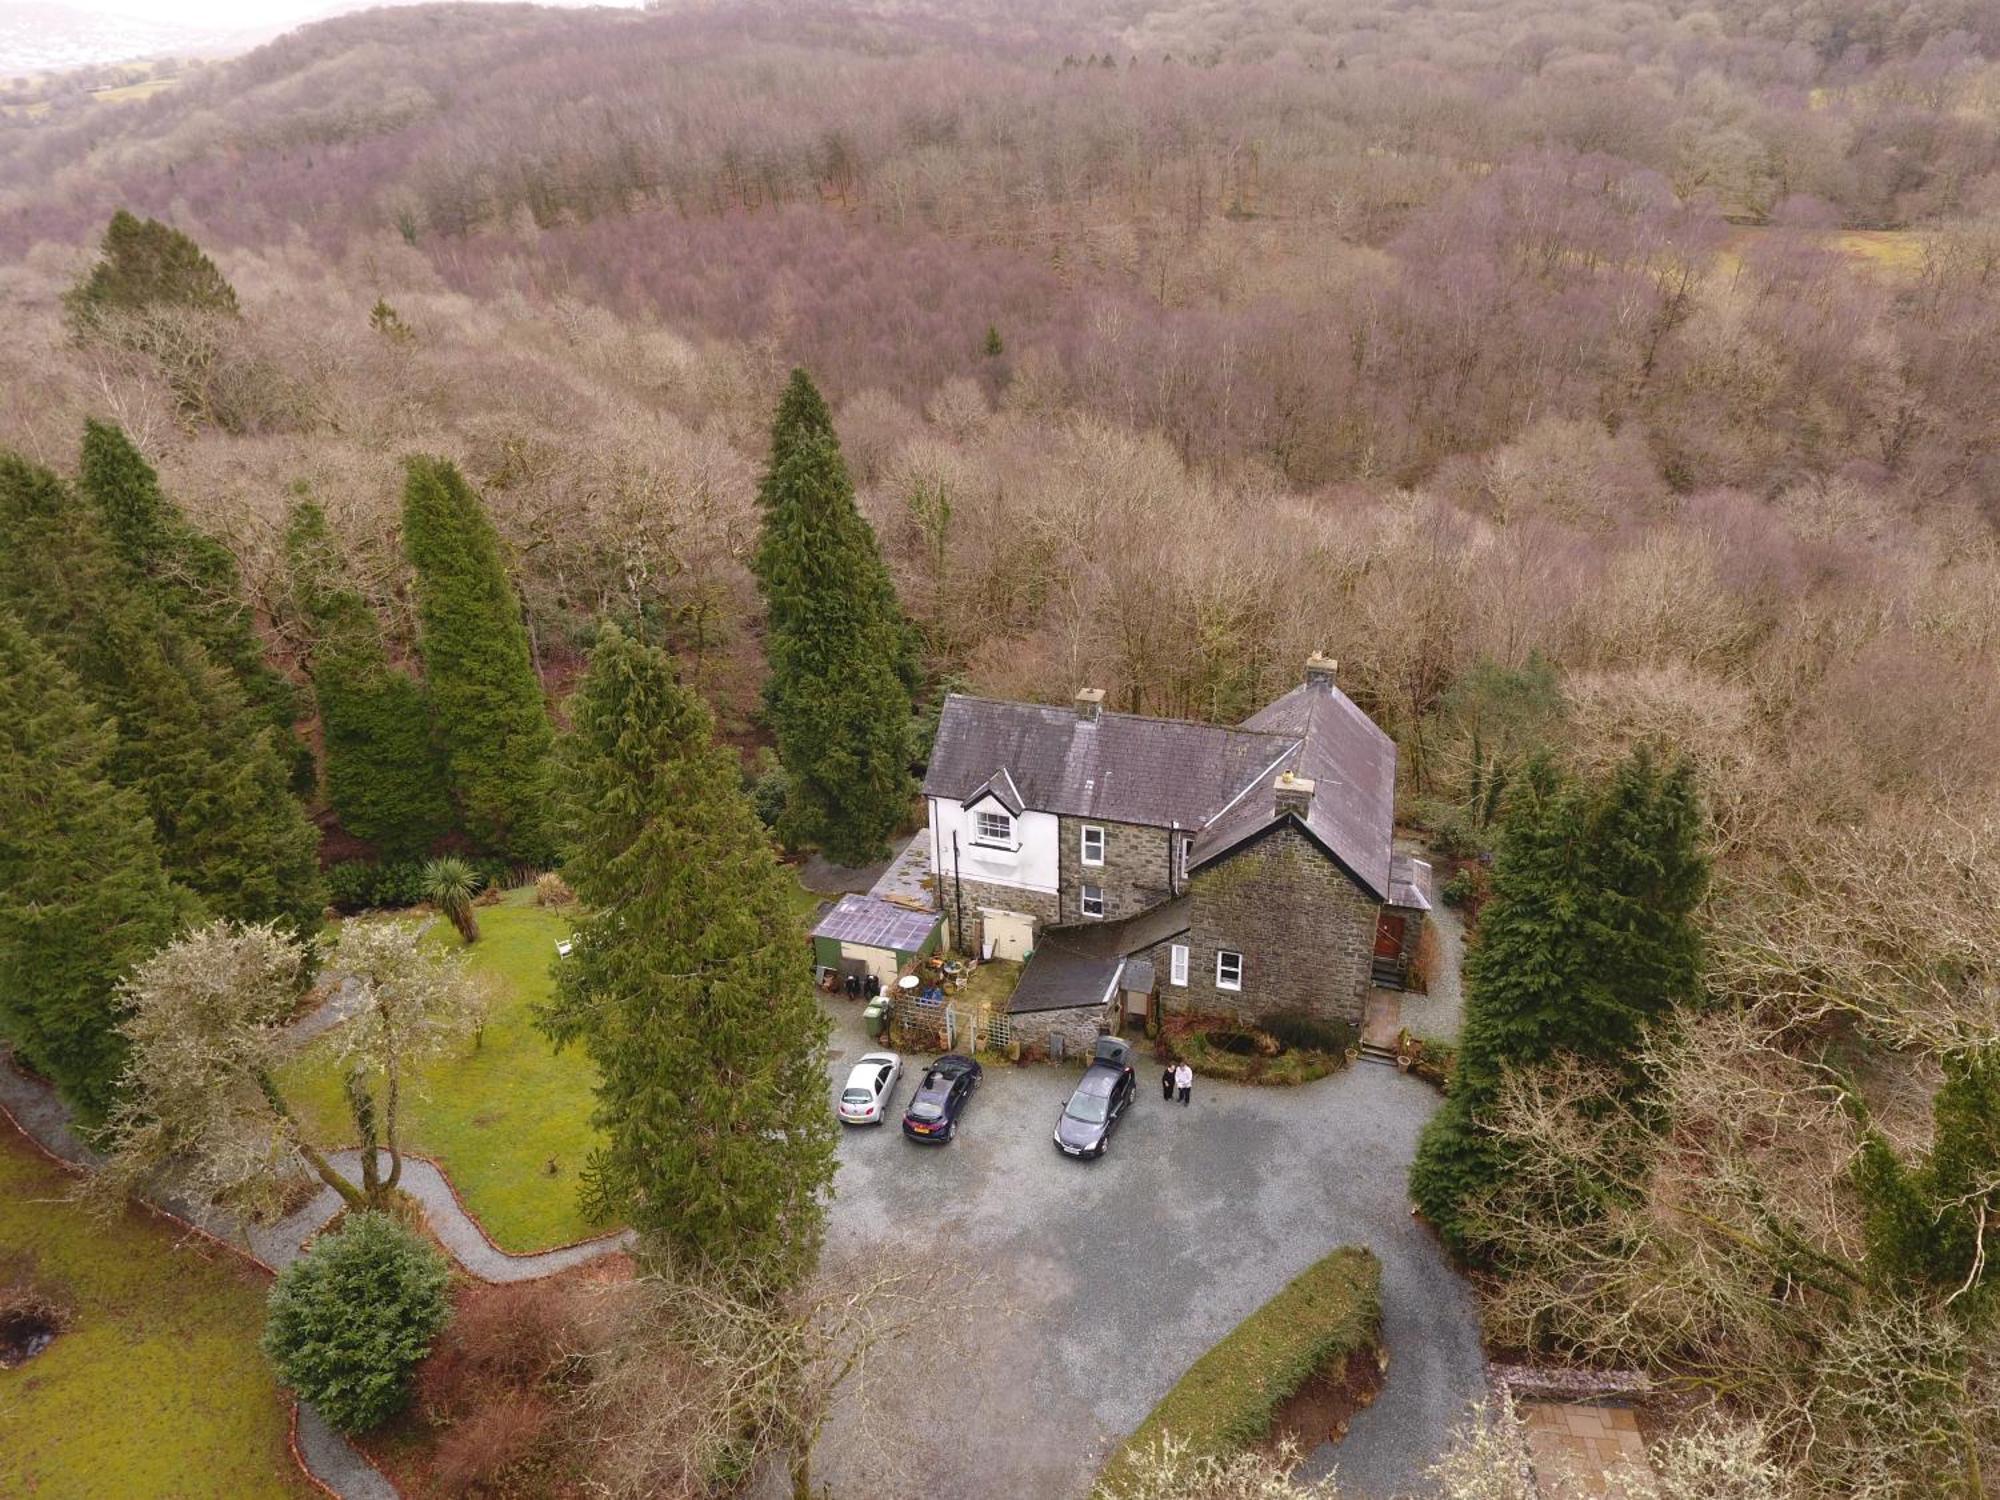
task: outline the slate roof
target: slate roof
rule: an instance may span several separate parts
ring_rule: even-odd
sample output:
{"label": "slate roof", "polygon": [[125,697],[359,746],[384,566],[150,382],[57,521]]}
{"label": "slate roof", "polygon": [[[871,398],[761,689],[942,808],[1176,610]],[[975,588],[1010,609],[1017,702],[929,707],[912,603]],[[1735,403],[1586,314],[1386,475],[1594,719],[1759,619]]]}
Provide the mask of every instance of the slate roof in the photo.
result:
{"label": "slate roof", "polygon": [[1282,821],[1274,806],[1276,777],[1287,770],[1316,784],[1303,827],[1377,899],[1413,906],[1392,891],[1391,853],[1396,757],[1394,741],[1330,681],[1303,683],[1235,728],[1106,712],[1088,721],[1071,707],[1014,703],[954,694],[946,699],[923,791],[965,803],[995,782],[1014,787],[1024,808],[1063,815],[1198,831],[1189,869],[1212,863]]}
{"label": "slate roof", "polygon": [[1431,864],[1404,854],[1393,854],[1391,862],[1389,904],[1421,910],[1431,910]]}
{"label": "slate roof", "polygon": [[1097,958],[1062,944],[1043,941],[1033,952],[1007,1005],[1009,1014],[1026,1014],[1062,1009],[1096,1007],[1106,1004],[1125,964],[1122,958]]}
{"label": "slate roof", "polygon": [[1106,921],[1088,921],[1043,928],[1039,941],[1045,946],[1054,943],[1097,958],[1124,957],[1143,951],[1166,939],[1185,933],[1191,924],[1192,897],[1184,895],[1127,917]]}
{"label": "slate roof", "polygon": [[1379,900],[1390,900],[1396,752],[1393,740],[1332,683],[1299,686],[1245,721],[1245,729],[1291,737],[1296,751],[1199,833],[1190,863],[1191,870],[1216,860],[1282,820],[1274,808],[1276,776],[1286,770],[1315,783],[1303,826]]}
{"label": "slate roof", "polygon": [[921,949],[942,918],[934,912],[913,911],[869,895],[844,894],[815,927],[811,936],[913,954]]}
{"label": "slate roof", "polygon": [[1291,737],[1280,733],[1105,712],[1092,721],[1078,717],[1073,707],[1016,703],[952,694],[945,702],[923,789],[926,795],[968,802],[1006,772],[1024,807],[1037,811],[1160,827],[1200,828],[1235,795],[1292,749]]}

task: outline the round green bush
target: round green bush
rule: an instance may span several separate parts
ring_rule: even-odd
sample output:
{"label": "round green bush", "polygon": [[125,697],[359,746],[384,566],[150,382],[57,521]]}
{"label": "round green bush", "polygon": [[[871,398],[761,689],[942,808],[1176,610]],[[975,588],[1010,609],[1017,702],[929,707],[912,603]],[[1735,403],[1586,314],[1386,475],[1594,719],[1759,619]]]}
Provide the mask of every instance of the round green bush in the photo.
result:
{"label": "round green bush", "polygon": [[363,1212],[350,1216],[339,1231],[319,1238],[304,1256],[282,1271],[270,1294],[263,1347],[284,1382],[340,1432],[357,1433],[374,1428],[401,1409],[407,1400],[409,1376],[449,1317],[446,1264],[429,1244],[381,1212]]}

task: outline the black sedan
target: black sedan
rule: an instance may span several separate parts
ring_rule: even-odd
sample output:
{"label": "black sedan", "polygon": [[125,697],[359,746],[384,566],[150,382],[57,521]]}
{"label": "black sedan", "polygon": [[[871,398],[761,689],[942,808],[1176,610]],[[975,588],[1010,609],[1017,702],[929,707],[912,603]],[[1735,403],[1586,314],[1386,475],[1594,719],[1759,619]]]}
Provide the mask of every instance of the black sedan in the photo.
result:
{"label": "black sedan", "polygon": [[1098,1158],[1105,1153],[1111,1135],[1136,1096],[1136,1079],[1130,1045],[1120,1039],[1107,1037],[1098,1040],[1093,1061],[1059,1117],[1053,1137],[1055,1145],[1066,1155]]}
{"label": "black sedan", "polygon": [[948,1054],[941,1057],[927,1069],[903,1116],[902,1129],[907,1138],[929,1144],[945,1144],[955,1136],[959,1118],[967,1101],[980,1082],[983,1068],[975,1059],[956,1054]]}

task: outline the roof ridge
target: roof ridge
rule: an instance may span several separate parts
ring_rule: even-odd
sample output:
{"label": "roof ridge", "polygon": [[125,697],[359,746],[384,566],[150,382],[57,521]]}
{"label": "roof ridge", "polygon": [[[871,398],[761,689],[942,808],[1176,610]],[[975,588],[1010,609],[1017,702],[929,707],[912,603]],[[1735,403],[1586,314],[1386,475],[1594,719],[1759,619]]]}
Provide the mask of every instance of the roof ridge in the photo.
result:
{"label": "roof ridge", "polygon": [[[1219,731],[1265,739],[1296,738],[1279,731],[1250,728],[1241,723],[1234,724],[1164,715],[1140,714],[1114,710],[1101,710],[1096,721],[1077,719],[1077,723],[1096,722],[1114,718],[1130,722],[1182,726]],[[955,691],[946,696],[976,702],[1064,714],[1073,714],[1073,706],[1067,703],[1045,703]]]}

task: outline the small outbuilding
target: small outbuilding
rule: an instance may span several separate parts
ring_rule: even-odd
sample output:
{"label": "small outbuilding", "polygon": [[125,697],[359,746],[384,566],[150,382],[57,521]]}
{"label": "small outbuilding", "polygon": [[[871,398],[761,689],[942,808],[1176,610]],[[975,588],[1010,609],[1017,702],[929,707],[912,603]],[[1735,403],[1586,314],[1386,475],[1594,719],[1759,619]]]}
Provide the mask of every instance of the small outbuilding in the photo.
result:
{"label": "small outbuilding", "polygon": [[812,938],[816,973],[823,978],[830,974],[838,981],[850,974],[864,978],[872,973],[884,990],[891,988],[900,974],[938,950],[942,921],[940,914],[908,907],[870,895],[850,894],[841,896],[814,928]]}

